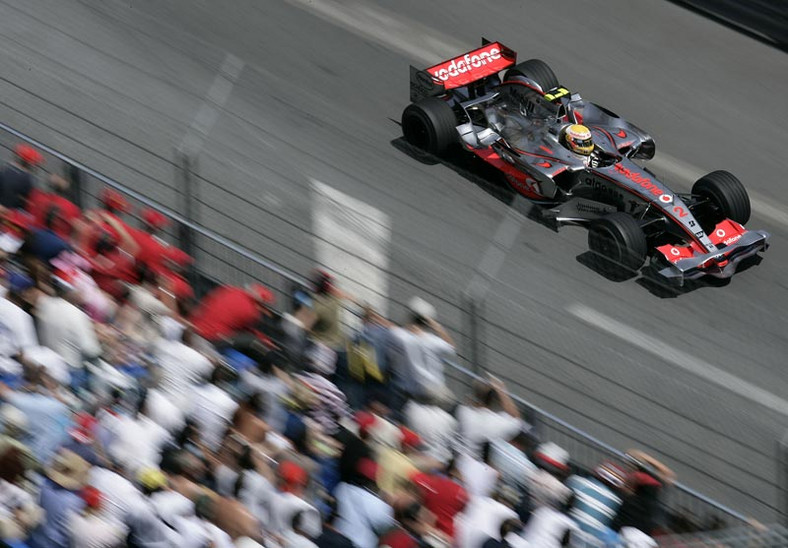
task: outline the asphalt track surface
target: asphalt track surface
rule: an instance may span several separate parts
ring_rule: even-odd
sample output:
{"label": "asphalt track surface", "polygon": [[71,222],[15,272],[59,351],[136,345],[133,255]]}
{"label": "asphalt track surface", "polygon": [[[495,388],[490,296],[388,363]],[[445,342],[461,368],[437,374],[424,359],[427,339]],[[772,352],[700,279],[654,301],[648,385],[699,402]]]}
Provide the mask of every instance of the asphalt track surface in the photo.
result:
{"label": "asphalt track surface", "polygon": [[[175,207],[173,152],[187,137],[199,149],[200,222],[299,273],[312,268],[316,245],[311,223],[312,178],[360,199],[388,215],[392,223],[386,270],[392,317],[400,317],[402,302],[416,292],[434,301],[444,322],[461,335],[468,330],[459,302],[478,269],[494,273],[485,304],[486,363],[493,372],[509,380],[516,392],[617,447],[640,446],[665,460],[687,484],[765,522],[777,519],[775,442],[786,429],[786,273],[788,269],[785,164],[788,82],[787,55],[666,1],[497,2],[388,0],[374,3],[347,1],[75,0],[0,1],[0,119],[169,206]],[[771,231],[773,244],[761,263],[741,272],[728,285],[699,287],[679,295],[633,280],[615,283],[585,265],[586,235],[583,229],[552,230],[532,220],[513,217],[509,246],[498,269],[480,262],[511,207],[450,165],[422,163],[398,146],[400,113],[408,101],[408,64],[424,66],[476,46],[481,35],[504,42],[525,58],[548,60],[564,84],[617,111],[654,134],[659,152],[653,168],[677,189],[688,189],[692,176],[718,168],[737,172],[759,202],[749,226]],[[348,287],[364,285],[352,272],[339,272]],[[616,335],[617,326],[627,327],[627,338]]]}

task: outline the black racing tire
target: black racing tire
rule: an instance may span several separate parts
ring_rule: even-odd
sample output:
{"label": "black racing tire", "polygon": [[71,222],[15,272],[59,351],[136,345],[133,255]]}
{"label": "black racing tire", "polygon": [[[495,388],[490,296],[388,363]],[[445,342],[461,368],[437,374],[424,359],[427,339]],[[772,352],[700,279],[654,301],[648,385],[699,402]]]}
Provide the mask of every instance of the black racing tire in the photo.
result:
{"label": "black racing tire", "polygon": [[551,90],[559,86],[558,78],[548,64],[539,59],[530,59],[516,65],[507,71],[504,76],[504,81],[509,80],[515,76],[523,76],[532,80],[538,84],[544,92]]}
{"label": "black racing tire", "polygon": [[410,144],[418,148],[435,155],[442,155],[448,150],[450,146],[458,142],[458,135],[456,130],[457,119],[453,110],[444,100],[434,97],[429,97],[409,105],[403,112],[401,121],[404,138]]}
{"label": "black racing tire", "polygon": [[641,268],[646,259],[648,252],[648,244],[646,236],[639,224],[632,216],[622,212],[615,212],[600,218],[591,223],[589,228],[588,241],[589,248],[594,256],[594,262],[599,269],[613,279],[626,279]]}
{"label": "black racing tire", "polygon": [[702,177],[695,182],[691,190],[692,194],[700,198],[708,200],[712,206],[710,214],[710,219],[715,225],[725,219],[731,219],[741,224],[745,224],[749,220],[751,213],[751,206],[748,194],[744,186],[738,178],[726,171],[718,170],[710,173]]}

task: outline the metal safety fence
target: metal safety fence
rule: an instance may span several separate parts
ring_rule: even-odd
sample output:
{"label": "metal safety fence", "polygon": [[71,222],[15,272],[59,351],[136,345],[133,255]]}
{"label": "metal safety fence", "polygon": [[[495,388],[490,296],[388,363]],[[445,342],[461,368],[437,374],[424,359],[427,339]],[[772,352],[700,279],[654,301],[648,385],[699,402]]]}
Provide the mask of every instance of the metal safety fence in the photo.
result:
{"label": "metal safety fence", "polygon": [[[178,211],[163,206],[131,188],[98,172],[0,122],[0,154],[7,157],[15,144],[24,141],[34,146],[42,152],[46,160],[43,176],[59,175],[71,181],[72,200],[85,209],[97,206],[101,191],[108,187],[122,193],[132,206],[132,217],[139,214],[140,207],[149,207],[165,215],[172,223],[163,236],[193,256],[195,260],[190,277],[197,294],[202,294],[216,284],[241,285],[252,282],[265,283],[276,295],[283,308],[288,308],[293,288],[307,284],[305,278],[200,225],[195,218],[192,182],[195,178],[193,161],[176,152],[176,188],[180,197]],[[568,450],[575,464],[581,468],[590,469],[603,459],[624,457],[623,453],[559,418],[514,395],[513,399],[522,407],[525,416],[544,440],[554,441]],[[696,523],[714,523],[716,527],[736,527],[755,535],[747,517],[707,497],[680,483],[675,483],[667,492],[664,501],[666,516],[679,515],[692,517]],[[476,371],[458,364],[449,364],[447,373],[459,394],[480,378]],[[684,544],[688,546],[743,546],[716,541],[709,544]],[[788,544],[751,544],[746,546],[788,546]]]}

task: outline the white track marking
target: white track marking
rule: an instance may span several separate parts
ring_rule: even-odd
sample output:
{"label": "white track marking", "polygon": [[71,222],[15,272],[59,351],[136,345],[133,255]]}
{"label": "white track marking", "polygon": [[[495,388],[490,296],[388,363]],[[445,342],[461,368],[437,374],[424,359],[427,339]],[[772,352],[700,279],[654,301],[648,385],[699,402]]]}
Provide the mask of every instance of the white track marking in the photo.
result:
{"label": "white track marking", "polygon": [[[516,209],[516,203],[512,203],[502,220],[476,268],[476,272],[465,291],[468,296],[477,301],[482,300],[488,290],[491,283],[496,277],[519,233],[524,217]],[[524,201],[521,197],[517,196],[514,201]]]}
{"label": "white track marking", "polygon": [[569,313],[591,326],[615,336],[643,350],[647,351],[684,370],[745,398],[784,415],[788,415],[788,401],[745,380],[729,373],[703,360],[693,356],[670,345],[609,317],[582,304],[572,304],[567,307]]}
{"label": "white track marking", "polygon": [[400,53],[426,66],[431,65],[454,56],[469,49],[467,44],[453,39],[447,36],[439,36],[437,31],[417,22],[405,18],[397,14],[385,11],[369,2],[328,0],[286,0],[292,5],[310,12],[334,24]]}
{"label": "white track marking", "polygon": [[243,70],[245,63],[237,57],[228,53],[223,62],[220,69],[206,95],[205,99],[199,108],[179,147],[180,151],[189,156],[195,156],[201,149],[208,134],[217,120],[222,109],[229,98],[235,83]]}
{"label": "white track marking", "polygon": [[389,216],[376,208],[317,180],[310,179],[312,190],[312,219],[317,261],[338,276],[342,289],[369,304],[384,315],[387,311],[389,243],[391,238],[391,224]]}
{"label": "white track marking", "polygon": [[[645,165],[653,170],[659,175],[664,174],[670,176],[677,181],[689,185],[693,183],[707,172],[675,157],[658,152],[654,159],[648,161]],[[758,193],[747,189],[752,208],[756,215],[764,217],[775,223],[788,227],[788,208]]]}

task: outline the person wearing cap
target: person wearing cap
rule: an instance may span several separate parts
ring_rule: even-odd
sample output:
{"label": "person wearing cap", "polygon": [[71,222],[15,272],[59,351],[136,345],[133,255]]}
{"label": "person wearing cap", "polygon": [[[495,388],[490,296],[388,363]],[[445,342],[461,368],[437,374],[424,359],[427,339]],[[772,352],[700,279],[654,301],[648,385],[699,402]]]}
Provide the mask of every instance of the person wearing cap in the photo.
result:
{"label": "person wearing cap", "polygon": [[575,475],[568,478],[566,485],[574,492],[576,499],[570,514],[577,522],[582,532],[596,539],[609,544],[616,544],[619,540],[619,536],[610,528],[622,502],[622,496],[626,486],[627,472],[620,466],[610,461],[606,461],[601,463],[596,467],[592,476],[586,477]]}
{"label": "person wearing cap", "polygon": [[45,513],[45,520],[33,531],[28,543],[34,548],[68,548],[70,539],[69,520],[72,514],[81,512],[85,506],[85,501],[80,495],[80,491],[86,486],[90,469],[89,463],[71,451],[63,450],[55,455],[50,466],[45,469],[46,478],[40,492],[39,503]]}
{"label": "person wearing cap", "polygon": [[376,483],[378,466],[372,459],[365,458],[358,461],[357,466],[360,481],[360,485],[353,485],[343,482],[338,485],[335,491],[337,510],[336,528],[342,535],[353,540],[358,548],[376,548],[378,544],[378,537],[385,533],[395,524],[392,507],[378,494]]}
{"label": "person wearing cap", "polygon": [[538,469],[531,474],[529,491],[531,496],[531,500],[533,508],[545,507],[558,508],[569,498],[572,492],[564,483],[569,474],[569,456],[568,452],[553,442],[546,442],[539,445],[533,453],[533,462]]}
{"label": "person wearing cap", "polygon": [[80,296],[75,287],[73,276],[67,271],[57,269],[54,273],[53,280],[54,296],[41,296],[36,307],[36,315],[41,344],[58,353],[66,362],[75,376],[82,370],[84,362],[95,360],[102,352],[92,321],[79,306]]}
{"label": "person wearing cap", "polygon": [[293,461],[285,460],[278,465],[278,489],[274,496],[270,506],[271,514],[270,531],[276,535],[288,537],[292,532],[292,522],[296,514],[301,514],[300,521],[300,528],[308,539],[318,538],[322,531],[322,521],[319,512],[316,507],[307,500],[306,489],[309,482],[309,475],[303,467]]}
{"label": "person wearing cap", "polygon": [[221,286],[208,293],[200,302],[191,315],[190,320],[196,333],[208,341],[214,343],[229,343],[232,338],[243,333],[255,332],[261,321],[263,316],[270,313],[270,308],[274,303],[274,295],[268,288],[259,284],[253,284],[247,287]]}
{"label": "person wearing cap", "polygon": [[455,539],[455,519],[465,508],[469,501],[468,493],[461,483],[458,472],[452,459],[446,464],[445,468],[437,468],[433,471],[416,473],[411,479],[420,492],[423,504],[436,518],[435,527],[450,539]]}
{"label": "person wearing cap", "polygon": [[[399,395],[406,399],[433,391],[447,390],[444,374],[444,360],[451,359],[455,356],[454,341],[444,328],[437,322],[435,307],[417,297],[409,301],[407,322],[404,326],[391,329],[390,359],[391,363],[390,368],[393,386]],[[402,410],[402,405],[394,405],[395,409]]]}
{"label": "person wearing cap", "polygon": [[172,524],[166,524],[160,516],[153,499],[156,494],[165,492],[168,488],[167,478],[158,468],[142,468],[137,475],[137,482],[142,492],[142,496],[130,502],[124,516],[124,524],[128,529],[127,546],[131,548],[173,548],[172,537],[173,528]]}
{"label": "person wearing cap", "polygon": [[69,524],[70,541],[69,548],[119,548],[125,545],[127,533],[125,526],[121,523],[107,518],[102,511],[105,501],[102,493],[93,486],[88,485],[80,491],[80,495],[85,503],[85,507],[82,512],[71,516]]}
{"label": "person wearing cap", "polygon": [[672,484],[675,479],[675,473],[669,468],[658,460],[642,451],[633,449],[626,452],[626,457],[630,469],[627,475],[627,492],[612,525],[613,530],[619,531],[626,526],[651,534],[658,530],[660,524],[661,510],[660,497],[664,487]]}
{"label": "person wearing cap", "polygon": [[12,384],[18,384],[16,381],[22,373],[22,360],[26,349],[31,349],[39,344],[32,316],[25,310],[31,308],[37,298],[38,291],[35,287],[34,281],[24,273],[16,272],[10,272],[8,276],[8,290],[6,295],[0,299],[0,381],[6,381]]}
{"label": "person wearing cap", "polygon": [[42,164],[44,160],[43,156],[37,150],[26,144],[15,145],[13,158],[0,172],[0,208],[17,209],[24,208],[34,186],[34,180],[33,173],[36,167]]}

